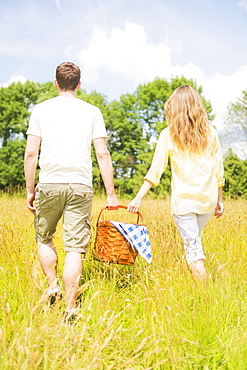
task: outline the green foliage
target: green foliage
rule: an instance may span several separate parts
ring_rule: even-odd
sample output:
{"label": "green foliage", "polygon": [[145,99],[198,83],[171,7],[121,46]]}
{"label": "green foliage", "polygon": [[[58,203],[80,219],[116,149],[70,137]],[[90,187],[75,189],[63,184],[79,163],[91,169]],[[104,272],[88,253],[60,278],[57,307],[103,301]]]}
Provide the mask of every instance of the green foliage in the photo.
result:
{"label": "green foliage", "polygon": [[242,197],[247,199],[247,160],[242,160],[238,158],[238,156],[233,153],[231,149],[230,149],[224,161],[224,168],[226,183],[224,189],[225,194],[233,198]]}
{"label": "green foliage", "polygon": [[[151,82],[141,85],[131,94],[123,94],[119,100],[108,102],[107,97],[103,94],[94,91],[88,94],[83,90],[77,90],[77,97],[98,107],[102,112],[106,125],[108,137],[107,145],[112,157],[114,169],[114,176],[116,188],[119,194],[125,197],[132,197],[139,189],[151,163],[155,147],[155,143],[162,129],[166,127],[166,120],[164,112],[164,104],[175,89],[180,86],[186,84],[193,86],[202,95],[202,87],[196,85],[195,81],[176,77],[169,81],[158,78]],[[41,84],[28,81],[24,83],[14,83],[5,88],[0,88],[0,189],[19,186],[24,186],[23,165],[23,156],[25,144],[24,138],[27,129],[29,116],[34,105],[58,95],[57,89],[51,81]],[[231,197],[247,197],[246,168],[246,161],[241,160],[230,151],[225,159],[225,169],[226,185],[224,189],[225,194]],[[231,106],[232,121],[247,131],[246,123],[247,91],[245,91],[237,103]],[[162,177],[159,186],[151,188],[150,196],[157,197],[164,197],[170,194],[170,188],[171,168],[169,163],[165,172]],[[94,151],[92,149],[94,188],[98,194],[105,191]],[[209,119],[213,119],[211,103],[202,97]]]}
{"label": "green foliage", "polygon": [[39,88],[39,97],[37,103],[40,103],[44,101],[55,97],[58,96],[58,91],[53,82],[49,82],[42,84],[38,84]]}
{"label": "green foliage", "polygon": [[170,84],[166,80],[160,79],[155,79],[154,81],[143,85],[141,85],[137,88],[136,92],[138,104],[139,105],[140,117],[146,130],[149,140],[152,136],[157,137],[161,130],[166,127],[164,109],[164,105],[165,101],[169,98],[173,91]]}
{"label": "green foliage", "polygon": [[7,141],[14,139],[16,134],[20,134],[20,133],[24,136],[27,129],[28,123],[28,119],[30,115],[30,111],[33,105],[36,104],[39,94],[39,89],[37,84],[30,81],[28,81],[23,84],[19,82],[17,83],[13,83],[6,88],[2,87],[0,89],[0,137],[2,140],[2,146],[7,145]]}
{"label": "green foliage", "polygon": [[148,164],[144,154],[148,152],[149,148],[147,144],[147,139],[139,118],[139,113],[136,108],[136,99],[135,95],[127,94],[121,96],[119,101],[114,101],[109,104],[109,115],[106,121],[106,125],[109,137],[108,141],[108,145],[112,158],[115,171],[116,187],[121,190],[121,194],[131,194],[136,182],[134,179],[138,169],[146,172]]}
{"label": "green foliage", "polygon": [[6,190],[10,188],[14,189],[18,187],[24,187],[25,183],[23,165],[23,159],[26,142],[23,138],[22,140],[14,139],[16,140],[9,140],[5,146],[0,149],[0,190]]}
{"label": "green foliage", "polygon": [[[196,89],[202,95],[202,87],[197,87],[196,83],[192,80],[189,80],[184,77],[179,78],[175,77],[169,82],[163,79],[156,78],[153,82],[141,85],[137,88],[136,93],[138,105],[138,110],[140,113],[140,118],[144,127],[145,127],[148,138],[151,138],[152,136],[157,137],[163,128],[167,126],[165,118],[164,107],[165,103],[173,92],[175,90],[180,86],[185,85],[189,85]],[[213,118],[212,113],[212,107],[210,103],[202,96],[205,108],[208,113],[209,119]]]}

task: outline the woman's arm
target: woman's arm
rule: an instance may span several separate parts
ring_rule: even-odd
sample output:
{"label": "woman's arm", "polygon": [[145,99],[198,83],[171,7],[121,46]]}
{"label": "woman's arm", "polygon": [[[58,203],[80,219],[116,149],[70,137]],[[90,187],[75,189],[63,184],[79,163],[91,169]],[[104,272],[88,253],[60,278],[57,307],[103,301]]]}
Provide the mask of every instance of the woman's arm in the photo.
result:
{"label": "woman's arm", "polygon": [[147,193],[149,191],[153,184],[147,180],[145,180],[137,195],[136,196],[131,202],[128,206],[127,209],[128,211],[133,213],[137,213],[140,206],[143,198]]}
{"label": "woman's arm", "polygon": [[219,187],[218,190],[218,199],[216,207],[215,206],[214,216],[217,218],[221,217],[224,211],[224,208],[222,194],[222,187]]}
{"label": "woman's arm", "polygon": [[158,185],[161,176],[165,170],[167,164],[168,158],[168,130],[164,129],[161,133],[158,140],[155,151],[150,168],[147,174],[146,174],[144,182],[138,193],[128,206],[127,211],[134,213],[138,212],[140,206],[143,198],[147,193],[153,185]]}

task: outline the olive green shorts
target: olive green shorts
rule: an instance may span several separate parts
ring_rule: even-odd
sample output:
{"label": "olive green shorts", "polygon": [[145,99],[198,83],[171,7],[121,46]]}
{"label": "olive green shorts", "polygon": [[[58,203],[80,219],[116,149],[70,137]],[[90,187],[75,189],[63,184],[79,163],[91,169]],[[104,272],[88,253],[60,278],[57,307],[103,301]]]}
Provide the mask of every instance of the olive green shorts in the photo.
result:
{"label": "olive green shorts", "polygon": [[81,184],[66,184],[60,183],[53,184],[39,183],[36,187],[35,205],[36,209],[34,221],[36,236],[36,240],[44,244],[50,243],[57,227],[58,222],[62,217],[63,227],[63,231],[64,251],[74,251],[82,253],[86,253],[91,235],[90,228],[91,230],[90,218],[92,206],[93,191],[91,187]]}

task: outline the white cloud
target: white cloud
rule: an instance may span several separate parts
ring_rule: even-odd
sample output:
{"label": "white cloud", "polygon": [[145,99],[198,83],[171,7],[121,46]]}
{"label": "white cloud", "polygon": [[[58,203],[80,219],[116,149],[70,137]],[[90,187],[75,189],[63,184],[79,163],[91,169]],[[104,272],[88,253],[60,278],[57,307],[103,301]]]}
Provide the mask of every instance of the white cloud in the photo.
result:
{"label": "white cloud", "polygon": [[109,33],[106,28],[99,27],[95,27],[91,36],[88,47],[82,50],[78,55],[78,59],[84,70],[84,83],[97,82],[99,70],[104,70],[111,74],[123,78],[132,82],[136,85],[144,82],[148,82],[157,77],[169,78],[173,76],[184,76],[188,78],[193,78],[202,82],[205,78],[203,71],[193,63],[189,63],[183,66],[172,66],[170,46],[166,43],[160,43],[156,45],[149,43],[143,27],[131,22],[127,22],[124,29],[113,28]]}
{"label": "white cloud", "polygon": [[1,87],[8,87],[10,84],[20,82],[23,84],[27,81],[27,78],[21,75],[15,75],[17,76],[12,76],[7,82],[2,84]]}
{"label": "white cloud", "polygon": [[80,52],[78,58],[85,72],[86,77],[85,82],[92,82],[97,80],[99,70],[102,69],[116,76],[122,77],[137,84],[146,81],[150,81],[155,77],[166,73],[170,67],[171,63],[169,47],[164,42],[157,45],[149,44],[143,27],[133,23],[127,22],[124,29],[113,28],[109,34],[105,28],[95,27],[90,42],[89,47]]}
{"label": "white cloud", "polygon": [[198,85],[202,85],[205,98],[210,99],[216,116],[214,123],[217,127],[222,128],[224,119],[229,103],[236,100],[246,88],[247,72],[247,65],[240,68],[229,76],[221,74],[216,71],[211,77],[207,77],[201,68],[192,63],[181,66],[172,65],[169,45],[165,43],[153,44],[149,43],[144,28],[134,23],[126,22],[124,29],[113,28],[110,33],[104,28],[95,27],[91,36],[88,47],[84,49],[79,53],[78,58],[83,70],[85,84],[97,81],[98,77],[98,72],[102,70],[106,71],[111,75],[119,77],[132,82],[136,86],[141,83],[150,82],[157,76],[163,78],[169,79],[175,76],[184,76],[189,79],[191,78],[196,81]]}
{"label": "white cloud", "polygon": [[84,74],[84,83],[97,82],[99,70],[104,70],[111,74],[132,82],[137,86],[138,84],[151,81],[156,77],[169,78],[173,76],[184,76],[188,78],[192,77],[197,80],[204,80],[204,74],[202,70],[192,63],[182,66],[173,66],[171,61],[170,48],[167,43],[160,43],[155,45],[148,42],[144,28],[134,23],[127,22],[123,30],[113,28],[110,33],[105,29],[101,27],[95,27],[92,35],[90,39],[88,48],[82,50],[78,55],[78,59],[83,68]]}
{"label": "white cloud", "polygon": [[216,72],[212,77],[205,81],[203,88],[205,97],[210,98],[215,114],[216,112],[215,124],[217,127],[222,128],[225,116],[226,116],[229,104],[236,101],[241,95],[242,91],[246,89],[247,71],[247,66],[243,66],[235,71],[233,74],[227,76]]}
{"label": "white cloud", "polygon": [[246,0],[242,0],[242,1],[237,2],[237,5],[247,11],[247,1]]}

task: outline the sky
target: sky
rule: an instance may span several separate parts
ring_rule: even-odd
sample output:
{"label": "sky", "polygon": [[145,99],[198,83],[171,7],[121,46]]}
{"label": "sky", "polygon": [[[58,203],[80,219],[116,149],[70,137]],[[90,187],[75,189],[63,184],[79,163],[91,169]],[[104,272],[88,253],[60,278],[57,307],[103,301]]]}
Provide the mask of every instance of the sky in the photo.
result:
{"label": "sky", "polygon": [[224,131],[223,123],[230,103],[241,97],[241,92],[247,88],[247,0],[36,0],[0,0],[0,86],[7,86],[10,82],[30,80],[41,83],[54,80],[55,67],[63,61],[71,61],[79,65],[82,71],[82,86],[88,93],[95,90],[106,95],[109,101],[119,98],[121,94],[133,93],[138,85],[152,81],[157,77],[169,80],[176,75],[194,79],[198,85],[202,85],[204,97],[211,101],[215,117],[214,124],[220,131]]}

